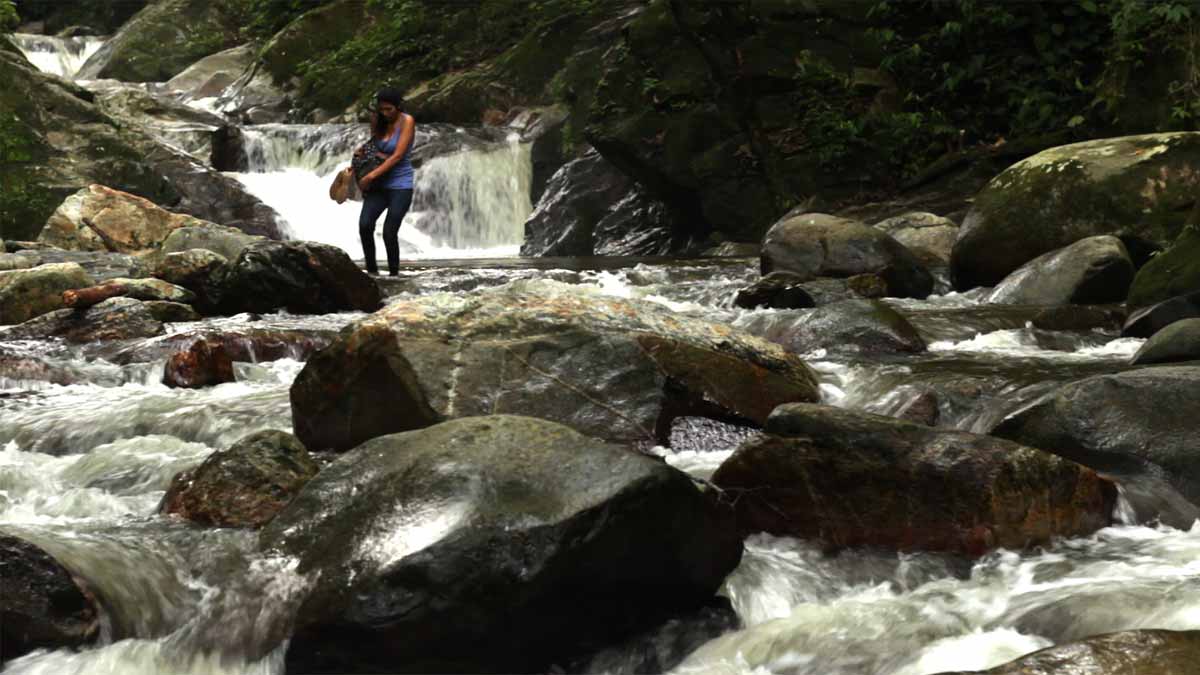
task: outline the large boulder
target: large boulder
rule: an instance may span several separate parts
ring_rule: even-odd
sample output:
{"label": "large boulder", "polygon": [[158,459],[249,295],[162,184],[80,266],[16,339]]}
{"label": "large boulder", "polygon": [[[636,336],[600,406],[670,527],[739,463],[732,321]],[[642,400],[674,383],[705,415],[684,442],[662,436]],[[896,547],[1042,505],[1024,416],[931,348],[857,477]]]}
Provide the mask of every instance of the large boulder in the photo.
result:
{"label": "large boulder", "polygon": [[1162,302],[1177,296],[1200,292],[1200,223],[1184,230],[1171,247],[1154,257],[1138,271],[1130,289],[1128,300],[1130,306],[1141,308]]}
{"label": "large boulder", "polygon": [[227,449],[215,452],[197,467],[184,471],[173,478],[159,507],[161,513],[175,515],[198,524],[210,526],[258,528],[264,525],[283,509],[318,472],[319,466],[292,434],[274,430],[266,430],[242,438]]}
{"label": "large boulder", "polygon": [[658,255],[669,253],[680,246],[683,238],[671,215],[662,204],[646,196],[634,182],[593,151],[566,164],[550,178],[534,211],[525,223],[525,236],[521,251],[525,256]]}
{"label": "large boulder", "polygon": [[219,283],[218,306],[225,313],[257,312],[261,313],[284,309],[290,312],[318,314],[353,310],[370,312],[379,308],[382,298],[379,288],[350,258],[343,250],[334,246],[312,242],[293,241],[289,242],[262,241],[246,246],[225,268]]}
{"label": "large boulder", "polygon": [[191,307],[177,303],[158,301],[145,302],[126,297],[113,297],[84,310],[62,309],[38,316],[8,330],[5,335],[14,339],[32,339],[50,337],[59,337],[71,343],[84,343],[98,341],[135,339],[162,335],[165,331],[165,323],[171,322],[194,321],[200,318]]}
{"label": "large boulder", "polygon": [[1183,320],[1173,323],[1154,334],[1138,351],[1130,361],[1134,365],[1184,361],[1200,361],[1200,317]]}
{"label": "large boulder", "polygon": [[1043,649],[1001,666],[982,671],[943,673],[939,675],[1067,675],[1190,675],[1196,672],[1196,665],[1200,658],[1200,631],[1137,630],[1101,635]]}
{"label": "large boulder", "polygon": [[1044,254],[1026,263],[1006,277],[987,297],[986,302],[1001,304],[1047,305],[1078,304],[1104,304],[1121,302],[1125,299],[1135,272],[1132,260],[1119,238],[1103,235],[1082,239],[1061,249]]}
{"label": "large boulder", "polygon": [[64,307],[63,291],[91,286],[95,282],[77,263],[39,265],[29,269],[0,271],[0,325],[17,324]]}
{"label": "large boulder", "polygon": [[1062,386],[1040,402],[1014,414],[999,424],[992,434],[1057,454],[1113,477],[1126,485],[1126,493],[1141,518],[1159,517],[1167,523],[1187,528],[1200,513],[1200,460],[1195,412],[1200,409],[1200,366],[1161,366],[1108,375],[1095,376]]}
{"label": "large boulder", "polygon": [[80,648],[94,643],[100,634],[100,613],[96,598],[85,582],[73,574],[40,547],[19,538],[0,532],[0,607],[0,662],[12,660],[36,649]]}
{"label": "large boulder", "polygon": [[841,301],[822,306],[806,314],[798,315],[791,321],[781,321],[779,316],[766,314],[748,317],[739,323],[745,330],[781,345],[793,353],[806,354],[822,349],[837,352],[877,353],[882,352],[923,352],[926,348],[924,340],[908,320],[893,308],[878,300],[859,299]]}
{"label": "large boulder", "polygon": [[763,239],[761,259],[762,272],[783,271],[809,277],[825,276],[846,277],[867,273],[877,274],[885,281],[890,296],[925,298],[933,290],[933,277],[909,250],[885,233],[860,222],[820,213],[803,213],[788,216],[772,226]]}
{"label": "large boulder", "polygon": [[84,79],[108,78],[132,82],[163,82],[182,72],[191,64],[208,55],[236,46],[238,29],[234,16],[226,7],[231,4],[224,0],[162,0],[150,4],[134,16],[83,65],[78,76]]}
{"label": "large boulder", "polygon": [[228,123],[223,116],[186,104],[170,94],[161,91],[161,85],[154,85],[152,90],[146,85],[121,82],[112,79],[89,82],[89,88],[96,96],[95,102],[101,110],[119,122],[142,131],[183,151],[193,159],[207,164],[213,154],[217,130]]}
{"label": "large boulder", "polygon": [[1122,337],[1148,338],[1175,322],[1190,318],[1200,317],[1200,290],[1191,293],[1174,297],[1137,310],[1131,313],[1125,321],[1122,330]]}
{"label": "large boulder", "polygon": [[247,44],[231,48],[205,57],[193,63],[184,70],[167,81],[166,86],[169,90],[183,94],[190,100],[217,97],[240,77],[253,64],[256,51],[253,45]]}
{"label": "large boulder", "polygon": [[1167,246],[1179,235],[1200,187],[1200,132],[1180,132],[1094,140],[1049,149],[1013,165],[990,182],[976,197],[953,250],[951,270],[954,286],[962,291],[977,286],[993,286],[1025,262],[1093,235],[1115,235],[1140,249]]}
{"label": "large boulder", "polygon": [[888,234],[911,251],[923,264],[931,266],[944,266],[949,264],[953,247],[959,232],[959,226],[949,219],[931,213],[921,212],[910,212],[875,223],[875,227]]}
{"label": "large boulder", "polygon": [[773,412],[762,435],[743,444],[713,475],[712,482],[734,499],[740,529],[747,533],[765,531],[776,534],[818,539],[832,547],[876,545],[905,550],[951,551],[976,556],[996,547],[1020,548],[1049,542],[1053,537],[1086,535],[1109,524],[1116,488],[1082,466],[1041,451],[991,437],[950,430],[939,430],[882,416],[811,404],[788,404]]}
{"label": "large boulder", "polygon": [[260,534],[260,548],[299,557],[298,573],[316,575],[316,584],[300,607],[287,658],[289,672],[544,672],[595,645],[602,645],[649,627],[675,613],[705,605],[740,560],[741,542],[724,507],[717,506],[686,475],[650,457],[582,435],[562,425],[536,419],[501,415],[453,420],[430,428],[375,438],[326,466]]}
{"label": "large boulder", "polygon": [[265,237],[246,233],[236,228],[206,225],[198,227],[194,226],[178,228],[172,231],[162,243],[161,250],[165,254],[183,252],[195,249],[204,249],[220,255],[229,260],[235,260],[243,249],[250,244],[267,241]]}
{"label": "large boulder", "polygon": [[229,261],[223,256],[208,249],[191,249],[183,251],[165,254],[155,267],[152,273],[154,277],[191,291],[195,296],[195,306],[201,313],[212,314],[218,311],[218,302],[220,295],[220,283],[224,276]]}
{"label": "large boulder", "polygon": [[525,414],[561,422],[593,436],[621,441],[667,442],[672,418],[689,415],[734,419],[761,425],[776,404],[818,399],[816,376],[800,359],[773,345],[723,325],[679,316],[658,304],[597,295],[564,283],[518,282],[469,294],[441,294],[396,301],[348,329],[329,347],[314,355],[294,382],[291,394],[296,435],[311,449],[348,449],[374,436],[426,426],[444,419],[495,413]]}

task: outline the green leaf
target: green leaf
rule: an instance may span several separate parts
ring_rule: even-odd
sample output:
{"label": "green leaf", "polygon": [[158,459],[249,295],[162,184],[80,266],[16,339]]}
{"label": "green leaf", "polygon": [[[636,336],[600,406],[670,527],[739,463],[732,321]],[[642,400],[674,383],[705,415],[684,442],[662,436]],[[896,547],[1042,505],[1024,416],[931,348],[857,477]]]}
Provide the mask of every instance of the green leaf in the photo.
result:
{"label": "green leaf", "polygon": [[1076,115],[1069,119],[1067,123],[1068,128],[1074,128],[1084,123],[1086,119],[1080,115]]}
{"label": "green leaf", "polygon": [[1081,0],[1080,5],[1081,8],[1090,13],[1094,14],[1098,12],[1098,8],[1096,4],[1093,0]]}

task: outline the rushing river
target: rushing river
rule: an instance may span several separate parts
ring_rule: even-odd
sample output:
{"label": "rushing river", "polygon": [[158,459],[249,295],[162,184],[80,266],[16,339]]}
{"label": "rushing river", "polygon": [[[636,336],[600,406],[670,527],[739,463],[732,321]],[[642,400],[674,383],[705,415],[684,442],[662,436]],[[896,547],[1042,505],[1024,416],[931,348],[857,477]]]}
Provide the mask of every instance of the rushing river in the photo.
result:
{"label": "rushing river", "polygon": [[[304,363],[298,358],[237,364],[237,382],[193,391],[160,385],[163,361],[128,363],[117,355],[150,348],[159,337],[115,350],[103,345],[69,346],[53,341],[6,341],[0,328],[0,356],[29,358],[60,374],[57,385],[42,379],[0,378],[0,530],[30,539],[91,581],[106,601],[100,645],[83,651],[36,652],[8,663],[6,674],[282,674],[290,612],[307,587],[290,560],[255,554],[253,532],[193,527],[155,512],[172,476],[255,430],[292,428],[288,389]],[[990,667],[1047,645],[1104,632],[1138,628],[1200,629],[1200,527],[1185,531],[1132,523],[1121,509],[1124,524],[1027,552],[997,551],[972,563],[948,556],[857,550],[831,555],[804,541],[760,535],[749,538],[742,565],[728,577],[721,593],[730,599],[743,626],[700,647],[675,669],[680,673],[785,673],[799,675],[913,675]],[[428,193],[402,229],[412,261],[385,289],[399,295],[471,291],[525,278],[544,277],[576,285],[580,292],[638,298],[763,335],[805,318],[805,310],[740,310],[731,303],[736,290],[757,277],[757,260],[655,261],[469,261],[469,257],[513,255],[530,205],[518,196],[528,185],[528,146],[507,138],[488,147],[434,158],[417,171],[418,190]],[[981,306],[978,294],[951,294],[891,303],[914,323],[930,348],[924,354],[863,356],[816,352],[804,356],[821,376],[824,403],[891,415],[925,390],[939,393],[941,425],[980,431],[1065,381],[1123,369],[1141,342],[1102,332],[1050,332],[1031,327],[1026,309]],[[333,126],[270,125],[247,130],[252,140],[252,168],[236,177],[286,217],[294,237],[330,242],[357,254],[356,204],[332,205],[324,196],[327,179],[348,146],[347,131]],[[170,326],[173,333],[264,327],[325,336],[362,316],[349,313],[323,316],[243,316]],[[714,432],[693,434],[687,447],[655,449],[671,464],[698,477],[708,477],[744,435]]]}

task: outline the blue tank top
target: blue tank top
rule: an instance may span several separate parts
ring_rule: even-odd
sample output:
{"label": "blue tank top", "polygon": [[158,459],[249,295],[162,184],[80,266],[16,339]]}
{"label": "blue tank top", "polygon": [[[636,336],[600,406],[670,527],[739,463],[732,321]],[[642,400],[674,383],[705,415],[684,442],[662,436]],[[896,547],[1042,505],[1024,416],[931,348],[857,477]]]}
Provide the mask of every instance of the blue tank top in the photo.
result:
{"label": "blue tank top", "polygon": [[[411,143],[402,158],[382,179],[381,187],[394,190],[401,189],[413,189],[413,170],[411,159],[412,144]],[[398,124],[395,133],[385,141],[379,143],[380,150],[390,155],[396,148],[403,126]]]}

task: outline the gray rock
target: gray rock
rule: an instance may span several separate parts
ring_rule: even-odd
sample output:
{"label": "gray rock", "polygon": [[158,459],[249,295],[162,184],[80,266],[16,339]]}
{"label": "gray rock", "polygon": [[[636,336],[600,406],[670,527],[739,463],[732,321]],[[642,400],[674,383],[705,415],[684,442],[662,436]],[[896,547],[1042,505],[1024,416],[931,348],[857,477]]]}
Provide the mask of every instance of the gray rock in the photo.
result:
{"label": "gray rock", "polygon": [[1160,517],[1164,522],[1186,529],[1200,513],[1200,448],[1197,444],[1195,412],[1200,410],[1200,366],[1159,366],[1115,374],[1090,377],[1059,388],[1043,400],[1005,419],[991,433],[1029,446],[1038,447],[1093,468],[1125,484],[1132,504],[1142,518]]}
{"label": "gray rock", "polygon": [[949,265],[952,250],[959,232],[959,226],[949,219],[931,213],[921,212],[911,212],[878,222],[873,226],[888,234],[911,251],[923,264],[931,266]]}
{"label": "gray rock", "polygon": [[1172,323],[1189,318],[1200,317],[1200,291],[1175,297],[1135,311],[1129,315],[1122,330],[1122,337],[1149,338]]}
{"label": "gray rock", "polygon": [[883,302],[866,299],[842,301],[817,308],[790,327],[770,338],[793,352],[802,354],[821,349],[838,352],[924,352],[926,347],[924,340],[904,316]]}
{"label": "gray rock", "polygon": [[582,435],[557,423],[503,415],[454,420],[430,428],[375,438],[326,466],[260,534],[261,549],[298,556],[300,574],[317,573],[319,579],[300,607],[287,659],[289,672],[542,672],[579,654],[586,645],[605,644],[650,627],[677,612],[706,603],[740,559],[741,543],[724,508],[715,507],[687,476],[654,459]]}
{"label": "gray rock", "polygon": [[812,278],[818,276],[847,277],[867,273],[878,274],[886,283],[890,296],[925,298],[933,290],[933,277],[909,250],[884,232],[856,221],[818,213],[807,213],[787,217],[773,225],[763,239],[761,265],[763,275],[775,271],[785,271]]}
{"label": "gray rock", "polygon": [[1001,304],[1050,305],[1075,304],[1102,304],[1120,302],[1125,299],[1135,271],[1128,253],[1119,239],[1111,236],[1097,236],[1082,239],[1064,248],[1044,254],[1027,263],[1006,277],[987,297],[987,302]]}
{"label": "gray rock", "polygon": [[194,249],[205,249],[220,255],[229,260],[235,260],[243,249],[250,244],[267,241],[266,237],[248,234],[235,228],[218,226],[186,226],[173,230],[163,241],[161,251],[165,254],[182,252]]}
{"label": "gray rock", "polygon": [[1200,318],[1191,318],[1172,323],[1156,333],[1140,348],[1131,361],[1133,365],[1200,360]]}
{"label": "gray rock", "polygon": [[255,45],[247,44],[225,50],[200,59],[166,82],[166,88],[184,94],[191,100],[218,96],[234,83],[253,64],[256,53]]}
{"label": "gray rock", "polygon": [[341,311],[373,311],[379,308],[382,298],[379,288],[364,271],[359,268],[342,249],[326,244],[298,241],[261,241],[247,246],[226,266],[218,284],[216,295],[219,311],[230,315],[245,312],[263,313],[283,309],[293,313],[320,314]]}
{"label": "gray rock", "polygon": [[612,440],[666,443],[674,417],[693,415],[761,424],[779,402],[817,400],[816,376],[799,358],[769,343],[726,326],[679,316],[658,304],[588,294],[573,286],[549,281],[520,282],[467,294],[438,294],[396,301],[345,331],[331,346],[313,355],[291,388],[293,416],[297,436],[311,449],[348,449],[374,436],[426,426],[443,419],[498,413],[531,415],[564,423],[591,435]]}
{"label": "gray rock", "polygon": [[83,343],[99,341],[122,340],[158,336],[165,332],[164,322],[197,321],[200,317],[189,306],[176,303],[151,301],[145,302],[125,297],[114,297],[83,310],[61,309],[32,319],[10,329],[6,332],[6,337],[18,339],[54,337],[60,337],[71,343]]}

